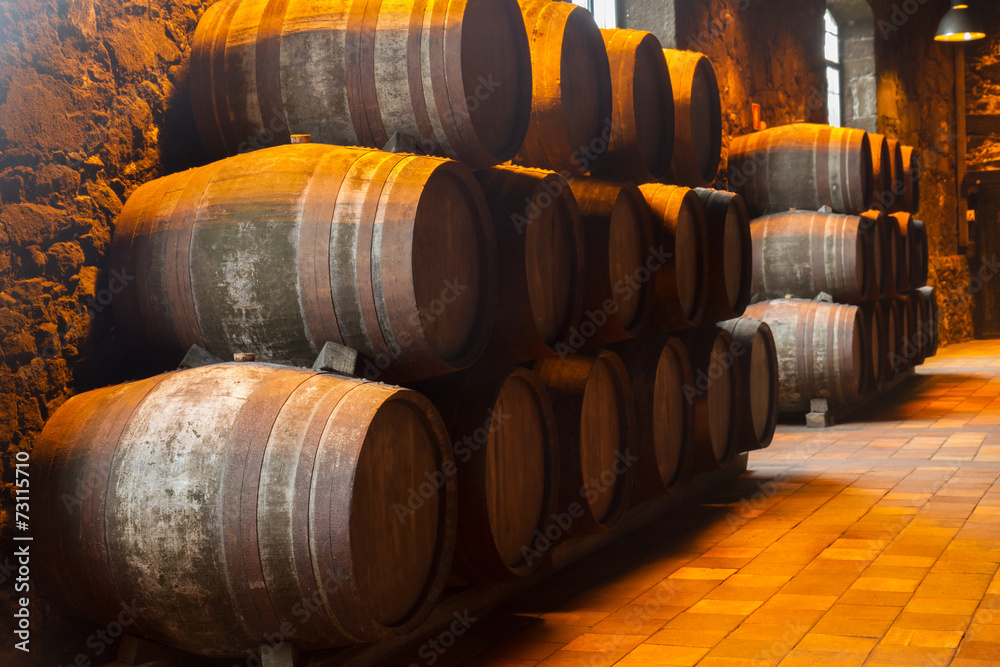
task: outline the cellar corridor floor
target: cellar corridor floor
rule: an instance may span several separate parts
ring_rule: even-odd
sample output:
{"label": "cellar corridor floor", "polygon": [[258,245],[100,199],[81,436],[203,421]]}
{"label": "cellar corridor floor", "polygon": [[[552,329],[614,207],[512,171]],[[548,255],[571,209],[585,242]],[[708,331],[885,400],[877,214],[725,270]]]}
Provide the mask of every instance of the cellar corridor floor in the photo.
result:
{"label": "cellar corridor floor", "polygon": [[398,664],[500,666],[564,665],[601,666],[715,665],[729,667],[779,665],[960,665],[968,667],[1000,663],[1000,341],[978,341],[945,348],[879,404],[852,415],[852,422],[821,431],[782,425],[769,449],[751,454],[749,471],[729,488],[710,493],[704,504],[673,511],[571,567],[492,615],[475,619],[459,638],[440,637],[442,644],[424,645]]}

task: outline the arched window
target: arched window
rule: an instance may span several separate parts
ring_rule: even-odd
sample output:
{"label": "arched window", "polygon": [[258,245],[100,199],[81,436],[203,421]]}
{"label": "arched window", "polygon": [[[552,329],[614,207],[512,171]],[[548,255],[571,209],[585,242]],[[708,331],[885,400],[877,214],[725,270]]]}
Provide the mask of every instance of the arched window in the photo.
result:
{"label": "arched window", "polygon": [[606,29],[617,28],[617,0],[573,0],[574,3],[587,9],[592,13],[599,28]]}
{"label": "arched window", "polygon": [[828,107],[828,121],[830,125],[840,127],[842,120],[842,100],[841,91],[842,69],[840,54],[840,42],[839,27],[831,12],[828,9],[825,13],[825,31],[824,52],[826,63],[826,68]]}

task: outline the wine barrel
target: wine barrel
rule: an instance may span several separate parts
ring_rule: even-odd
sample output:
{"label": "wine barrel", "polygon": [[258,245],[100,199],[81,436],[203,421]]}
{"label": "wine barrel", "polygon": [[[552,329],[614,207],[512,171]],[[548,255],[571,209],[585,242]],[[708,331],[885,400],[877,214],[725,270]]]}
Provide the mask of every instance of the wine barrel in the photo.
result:
{"label": "wine barrel", "polygon": [[[299,650],[314,650],[407,634],[424,620],[440,595],[450,568],[456,528],[456,487],[451,445],[438,413],[426,399],[411,390],[300,369],[254,363],[232,363],[196,368],[82,394],[68,400],[52,417],[34,447],[33,464],[39,478],[38,509],[46,529],[37,535],[47,590],[77,614],[101,623],[115,618],[126,604],[141,610],[128,631],[195,654],[240,658],[259,649],[263,639],[296,627],[290,640]],[[302,600],[315,601],[307,620],[301,617]]]}
{"label": "wine barrel", "polygon": [[674,116],[675,120],[674,143],[670,182],[693,187],[704,187],[716,181],[721,156],[722,136],[722,118],[720,94],[714,67],[708,57],[697,52],[664,49],[663,53],[669,68],[674,100]]}
{"label": "wine barrel", "polygon": [[571,334],[569,343],[578,349],[586,345],[598,345],[623,340],[641,332],[647,326],[653,301],[652,271],[650,254],[656,243],[656,236],[651,213],[639,189],[634,185],[581,177],[570,181],[571,191],[578,204],[582,218],[586,242],[585,314],[579,330]]}
{"label": "wine barrel", "polygon": [[856,402],[871,359],[870,338],[863,317],[855,306],[819,302],[796,299],[779,299],[748,306],[745,316],[768,323],[772,331],[777,351],[779,374],[779,412],[803,412],[809,409],[811,398],[827,398],[835,404],[845,405]]}
{"label": "wine barrel", "polygon": [[685,388],[685,398],[694,408],[694,428],[690,459],[690,474],[697,474],[719,469],[732,459],[738,452],[742,430],[739,394],[743,383],[732,336],[727,330],[712,327],[686,330],[677,334],[689,352],[694,375],[694,383]]}
{"label": "wine barrel", "polygon": [[610,63],[613,103],[611,140],[605,156],[596,163],[592,173],[612,180],[642,183],[662,180],[668,176],[672,159],[674,142],[674,99],[669,70],[663,57],[661,43],[652,33],[638,30],[611,29],[601,30]]}
{"label": "wine barrel", "polygon": [[893,180],[892,169],[893,160],[887,137],[881,134],[868,133],[869,147],[871,153],[874,189],[872,207],[887,212],[891,209]]}
{"label": "wine barrel", "polygon": [[636,451],[635,482],[637,491],[643,498],[654,498],[666,494],[672,486],[685,477],[693,434],[694,421],[693,404],[685,398],[685,388],[690,389],[694,384],[694,376],[686,347],[677,337],[650,335],[612,345],[610,349],[620,356],[628,372],[634,401],[636,422]]}
{"label": "wine barrel", "polygon": [[534,374],[523,368],[477,365],[470,370],[416,385],[439,411],[454,442],[453,451],[456,460],[458,489],[458,528],[454,573],[464,581],[495,580],[528,575],[542,563],[536,543],[553,521],[559,490],[559,445],[554,411],[545,388]]}
{"label": "wine barrel", "polygon": [[891,174],[892,184],[891,197],[886,203],[888,212],[898,212],[904,210],[903,206],[904,192],[904,167],[902,153],[902,143],[895,139],[887,139],[890,158]]}
{"label": "wine barrel", "polygon": [[911,146],[901,145],[901,155],[903,170],[903,209],[914,214],[918,212],[920,200],[920,176],[919,153]]}
{"label": "wine barrel", "polygon": [[[871,358],[862,381],[859,393],[863,395],[871,395],[881,390],[884,386],[883,369],[889,362],[888,354],[891,340],[895,336],[894,322],[887,323],[877,301],[868,301],[858,305],[859,311],[865,322],[865,327],[869,333]],[[892,326],[893,330],[889,331],[888,326]]]}
{"label": "wine barrel", "polygon": [[717,327],[733,335],[732,353],[739,368],[740,384],[737,393],[737,402],[739,433],[736,443],[736,453],[742,453],[766,448],[771,443],[776,428],[778,407],[778,363],[774,338],[768,323],[748,318],[738,318],[720,322]]}
{"label": "wine barrel", "polygon": [[531,58],[532,101],[530,120],[524,142],[514,159],[517,164],[561,171],[565,176],[586,174],[606,155],[613,130],[612,82],[608,55],[601,33],[589,11],[575,4],[548,0],[518,0],[529,38]]}
{"label": "wine barrel", "polygon": [[927,358],[935,356],[938,348],[939,338],[939,326],[937,296],[936,289],[930,286],[925,286],[917,289],[918,293],[927,306],[928,310],[927,328],[929,333],[929,337],[928,348],[924,355]]}
{"label": "wine barrel", "polygon": [[447,373],[470,365],[483,349],[494,318],[498,277],[495,234],[483,194],[468,168],[454,161],[316,144],[273,147],[158,179],[139,188],[128,200],[118,220],[112,245],[111,265],[135,277],[115,300],[115,321],[129,343],[145,357],[157,360],[158,370],[175,366],[194,343],[225,359],[237,352],[254,352],[257,359],[308,367],[328,340],[354,348],[365,357],[364,374],[402,382]]}
{"label": "wine barrel", "polygon": [[824,291],[840,303],[859,303],[867,298],[871,277],[869,271],[869,255],[874,249],[864,218],[859,216],[803,211],[790,211],[762,216],[750,224],[754,258],[752,292],[768,298],[781,298],[788,295],[810,299]]}
{"label": "wine barrel", "polygon": [[627,509],[635,472],[635,414],[628,374],[619,356],[607,351],[601,351],[592,356],[568,355],[564,359],[551,358],[536,362],[533,368],[547,388],[555,410],[560,448],[560,517],[569,517],[568,526],[561,526],[563,536],[598,533],[614,527]]}
{"label": "wine barrel", "polygon": [[918,314],[917,318],[919,328],[915,334],[915,341],[919,351],[918,352],[919,363],[922,363],[934,353],[933,346],[933,337],[936,324],[932,319],[931,304],[920,294],[919,289],[909,292],[915,303]]}
{"label": "wine barrel", "polygon": [[883,323],[883,335],[879,338],[880,372],[879,390],[883,389],[897,377],[897,370],[895,362],[896,352],[904,324],[900,320],[900,313],[891,307],[892,299],[882,299],[873,303],[878,312]]}
{"label": "wine barrel", "polygon": [[871,209],[861,214],[860,224],[871,241],[871,250],[868,254],[868,262],[869,286],[867,299],[872,300],[880,299],[882,293],[887,287],[886,283],[891,266],[887,270],[886,263],[891,261],[884,249],[884,244],[892,241],[887,236],[888,232],[885,228],[884,218],[886,213],[875,209]]}
{"label": "wine barrel", "polygon": [[921,313],[921,306],[919,297],[912,292],[911,290],[897,297],[900,303],[903,316],[907,323],[908,335],[902,350],[902,355],[908,368],[916,367],[923,362],[922,351],[922,332],[924,328],[924,324]]}
{"label": "wine barrel", "polygon": [[708,275],[707,300],[704,321],[718,322],[740,316],[750,300],[753,269],[753,249],[749,216],[740,196],[734,193],[696,187],[696,192],[705,210],[710,271]]}
{"label": "wine barrel", "polygon": [[834,213],[859,214],[871,208],[875,188],[868,136],[863,130],[802,123],[772,128],[733,139],[729,149],[728,176],[730,189],[742,195],[751,217],[791,209],[816,210],[828,205]]}
{"label": "wine barrel", "polygon": [[903,212],[890,213],[890,223],[895,225],[898,230],[899,238],[897,249],[896,293],[901,295],[910,289],[910,276],[915,273],[919,273],[919,267],[920,257],[917,256],[919,252],[913,229],[912,213]]}
{"label": "wine barrel", "polygon": [[476,172],[476,176],[484,190],[495,225],[501,272],[496,321],[484,355],[494,360],[517,364],[553,354],[553,349],[579,328],[586,291],[585,257],[586,247],[584,229],[576,201],[566,180],[551,171],[504,166]]}
{"label": "wine barrel", "polygon": [[903,300],[900,296],[887,300],[887,304],[894,314],[897,323],[895,340],[891,356],[891,360],[895,377],[899,376],[912,366],[906,352],[914,332],[911,328],[911,323],[906,314]]}
{"label": "wine barrel", "polygon": [[209,7],[198,24],[191,52],[191,92],[195,121],[209,157],[218,158],[262,147],[289,143],[292,134],[309,134],[316,143],[383,147],[396,132],[413,138],[423,151],[455,158],[480,169],[512,159],[526,135],[531,107],[530,51],[522,17],[514,0],[449,0],[437,3],[384,2],[364,8],[330,0],[291,3],[286,0],[224,0]]}
{"label": "wine barrel", "polygon": [[910,238],[912,242],[910,260],[910,286],[915,289],[925,286],[927,282],[929,265],[929,257],[928,242],[925,223],[920,220],[913,219]]}
{"label": "wine barrel", "polygon": [[885,279],[881,293],[881,298],[889,298],[894,296],[898,293],[897,286],[900,282],[898,274],[906,271],[905,254],[905,247],[897,219],[886,214],[879,217],[877,224],[881,226],[882,234],[883,270]]}
{"label": "wine barrel", "polygon": [[709,263],[707,225],[704,208],[694,190],[682,187],[658,184],[646,184],[639,187],[652,213],[659,243],[651,253],[651,264],[654,268],[654,303],[652,316],[654,325],[662,331],[674,331],[698,325],[703,319],[708,300]]}

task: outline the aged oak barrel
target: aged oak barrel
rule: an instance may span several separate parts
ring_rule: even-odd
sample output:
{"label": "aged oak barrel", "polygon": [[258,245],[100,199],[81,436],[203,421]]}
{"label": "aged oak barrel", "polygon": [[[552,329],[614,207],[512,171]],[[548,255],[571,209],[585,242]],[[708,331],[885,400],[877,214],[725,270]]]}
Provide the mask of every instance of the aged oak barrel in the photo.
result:
{"label": "aged oak barrel", "polygon": [[[885,365],[889,363],[888,353],[890,348],[890,340],[895,336],[894,322],[887,323],[882,310],[879,306],[877,301],[867,301],[858,305],[859,311],[865,322],[865,327],[869,333],[871,358],[870,363],[866,365],[865,374],[859,392],[864,395],[870,395],[882,389],[884,385],[883,378],[883,370]],[[892,331],[886,328],[891,325]]]}
{"label": "aged oak barrel", "polygon": [[932,320],[931,305],[920,293],[919,289],[911,291],[908,295],[914,302],[917,313],[918,328],[914,337],[919,363],[922,363],[933,354],[933,339],[935,324]]}
{"label": "aged oak barrel", "polygon": [[564,176],[587,174],[606,155],[613,128],[612,82],[608,54],[601,33],[589,11],[571,3],[548,0],[518,0],[527,30],[531,56],[532,104],[527,135],[514,160],[519,164],[562,171]]}
{"label": "aged oak barrel", "polygon": [[891,299],[882,299],[871,303],[878,312],[883,326],[879,340],[879,390],[883,389],[896,378],[897,374],[894,359],[903,324],[900,320],[898,311],[891,307]]}
{"label": "aged oak barrel", "polygon": [[561,534],[565,536],[602,532],[615,526],[628,507],[635,471],[635,410],[628,374],[620,358],[612,352],[602,351],[587,355],[571,355],[546,359],[535,363],[534,369],[547,389],[555,410],[560,448],[560,496],[559,511]]}
{"label": "aged oak barrel", "polygon": [[888,298],[896,295],[899,282],[898,273],[906,271],[905,254],[905,248],[904,241],[900,232],[898,221],[890,215],[886,214],[879,217],[876,224],[881,227],[882,233],[883,270],[884,280],[881,291],[881,298]]}
{"label": "aged oak barrel", "polygon": [[[129,631],[193,653],[238,658],[258,649],[267,637],[296,628],[289,641],[304,651],[407,634],[424,620],[441,593],[450,568],[456,528],[456,487],[453,457],[444,424],[430,402],[411,390],[300,369],[254,363],[232,363],[189,369],[71,397],[52,417],[35,445],[33,460],[39,479],[39,512],[47,529],[38,535],[50,592],[75,612],[100,623],[116,617],[125,603],[142,610]],[[304,621],[300,611],[307,602],[313,612]]]}
{"label": "aged oak barrel", "polygon": [[613,99],[612,132],[606,156],[597,161],[592,173],[608,179],[641,183],[664,180],[669,173],[674,145],[674,99],[669,70],[663,57],[661,43],[652,33],[638,30],[611,29],[601,30],[610,63]]}
{"label": "aged oak barrel", "polygon": [[927,327],[929,335],[928,347],[924,354],[925,359],[936,355],[939,340],[938,336],[939,332],[938,306],[937,301],[937,293],[935,288],[930,286],[925,286],[917,289],[917,292],[926,305],[928,309]]}
{"label": "aged oak barrel", "polygon": [[578,350],[586,344],[601,345],[626,339],[647,328],[653,303],[651,252],[655,247],[657,236],[650,210],[638,188],[634,185],[581,177],[570,180],[569,184],[582,216],[586,247],[586,264],[584,315],[579,329],[570,334],[568,342]]}
{"label": "aged oak barrel", "polygon": [[888,139],[884,134],[868,133],[869,145],[871,154],[873,175],[873,208],[888,212],[892,207],[892,200],[893,176],[892,172],[893,158],[890,149]]}
{"label": "aged oak barrel", "polygon": [[874,300],[880,298],[887,285],[889,269],[886,268],[886,264],[890,259],[884,249],[884,244],[892,241],[887,237],[888,231],[885,227],[885,213],[875,209],[871,209],[861,214],[861,224],[871,241],[871,250],[868,254],[869,289],[867,299]]}
{"label": "aged oak barrel", "polygon": [[515,0],[447,0],[425,3],[391,0],[368,6],[330,0],[224,0],[211,6],[200,20],[192,45],[191,92],[196,123],[209,156],[215,158],[288,142],[292,134],[308,134],[319,143],[383,147],[396,132],[413,138],[422,150],[462,160],[478,169],[509,160],[518,151],[527,130],[531,105],[531,65],[525,25]]}
{"label": "aged oak barrel", "polygon": [[875,188],[868,135],[862,130],[801,123],[768,129],[733,139],[729,149],[728,166],[729,189],[741,194],[752,217],[790,209],[817,210],[829,205],[834,213],[859,214],[871,208]]}
{"label": "aged oak barrel", "polygon": [[498,277],[494,229],[483,194],[468,168],[454,161],[313,144],[272,147],[159,179],[140,187],[127,201],[117,223],[112,248],[111,265],[136,277],[115,301],[115,317],[128,342],[148,357],[164,359],[159,369],[175,365],[193,343],[229,359],[236,352],[253,352],[259,360],[309,366],[328,340],[354,348],[366,358],[365,375],[403,382],[442,374],[471,365],[483,349],[494,318]]}
{"label": "aged oak barrel", "polygon": [[628,372],[634,400],[636,423],[636,451],[635,482],[637,491],[643,498],[654,498],[665,494],[676,483],[684,478],[692,443],[694,422],[694,406],[685,397],[685,387],[693,387],[695,381],[687,349],[678,337],[650,335],[612,345],[610,349],[620,356]]}
{"label": "aged oak barrel", "polygon": [[751,222],[754,264],[751,293],[769,298],[781,298],[788,295],[810,299],[824,291],[840,303],[856,303],[867,299],[871,277],[869,270],[869,255],[873,250],[872,237],[865,219],[859,216],[805,211],[790,211],[763,216]]}
{"label": "aged oak barrel", "polygon": [[914,290],[926,285],[928,277],[929,261],[929,253],[926,226],[924,222],[920,220],[912,219],[912,241],[910,261],[910,285]]}
{"label": "aged oak barrel", "polygon": [[906,351],[913,337],[914,332],[911,327],[912,323],[906,314],[904,300],[901,294],[886,301],[887,306],[893,313],[897,323],[896,336],[891,355],[894,376],[900,375],[912,366],[911,360],[907,358]]}
{"label": "aged oak barrel", "polygon": [[708,57],[697,52],[664,49],[663,54],[669,67],[674,100],[674,117],[675,121],[674,146],[670,182],[693,187],[703,187],[715,182],[721,157],[722,135],[722,118],[720,94],[714,68]]}
{"label": "aged oak barrel", "polygon": [[694,408],[694,432],[691,446],[689,472],[695,474],[719,469],[737,454],[742,429],[739,396],[742,384],[741,369],[736,359],[733,336],[726,330],[713,327],[688,329],[677,334],[689,352],[695,381],[684,388],[685,400]]}
{"label": "aged oak barrel", "polygon": [[775,343],[769,325],[765,322],[748,318],[735,318],[717,324],[718,328],[726,331],[733,336],[732,354],[739,369],[740,384],[738,388],[736,406],[739,416],[739,426],[735,453],[742,453],[766,448],[771,442],[776,428],[778,408],[778,364]]}
{"label": "aged oak barrel", "polygon": [[908,336],[900,353],[904,361],[906,368],[912,368],[923,363],[921,342],[922,332],[925,326],[920,312],[921,306],[919,298],[911,290],[898,296],[903,317],[907,324]]}
{"label": "aged oak barrel", "polygon": [[901,154],[903,173],[903,200],[902,209],[914,214],[918,212],[920,201],[920,177],[919,154],[912,146],[901,145]]}
{"label": "aged oak barrel", "polygon": [[708,292],[704,321],[716,322],[740,316],[750,300],[754,258],[749,216],[741,197],[735,193],[699,188],[694,189],[705,208],[709,257]]}
{"label": "aged oak barrel", "polygon": [[899,243],[897,250],[896,292],[901,295],[911,288],[910,276],[921,272],[919,266],[921,259],[913,223],[912,214],[905,212],[890,213],[890,222],[896,225],[899,235]]}
{"label": "aged oak barrel", "polygon": [[654,268],[653,280],[655,293],[653,311],[653,323],[662,331],[674,331],[697,325],[703,320],[708,298],[709,266],[707,223],[703,204],[693,189],[661,184],[644,184],[640,189],[652,213],[657,233],[658,243],[651,253],[651,264]]}
{"label": "aged oak barrel", "polygon": [[891,198],[885,202],[889,212],[896,212],[904,210],[903,206],[904,194],[904,166],[902,152],[902,143],[895,139],[887,139],[890,157],[891,175],[892,183]]}
{"label": "aged oak barrel", "polygon": [[519,167],[504,166],[475,172],[487,198],[495,226],[500,266],[500,285],[496,321],[487,345],[486,356],[494,360],[517,364],[553,354],[553,349],[579,329],[586,291],[585,255],[586,249],[584,229],[577,203],[566,180],[553,172]]}
{"label": "aged oak barrel", "polygon": [[522,368],[485,364],[454,374],[416,385],[439,410],[454,443],[453,450],[458,472],[458,535],[455,556],[455,573],[464,580],[502,579],[530,574],[544,560],[534,555],[536,541],[552,523],[558,499],[560,456],[555,417],[546,389],[532,372]]}
{"label": "aged oak barrel", "polygon": [[801,412],[809,410],[811,398],[826,398],[835,404],[849,404],[858,400],[863,379],[871,362],[870,338],[863,317],[856,306],[792,299],[781,299],[750,305],[744,316],[767,322],[773,334],[777,352],[779,372],[779,412]]}

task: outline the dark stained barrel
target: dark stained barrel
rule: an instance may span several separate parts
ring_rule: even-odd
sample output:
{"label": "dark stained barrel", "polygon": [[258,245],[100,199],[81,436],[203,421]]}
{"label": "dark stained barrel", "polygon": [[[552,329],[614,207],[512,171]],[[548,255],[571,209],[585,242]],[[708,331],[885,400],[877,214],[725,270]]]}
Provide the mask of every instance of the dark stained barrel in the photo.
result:
{"label": "dark stained barrel", "polygon": [[[440,595],[450,568],[456,528],[456,489],[451,448],[444,425],[431,403],[412,390],[298,369],[254,363],[229,363],[180,371],[75,396],[54,413],[34,448],[33,463],[39,481],[38,510],[47,529],[38,535],[49,592],[76,613],[102,624],[117,617],[125,603],[142,610],[129,632],[198,654],[241,658],[259,649],[264,637],[295,627],[293,643],[304,651],[407,634],[423,621]],[[316,601],[307,620],[302,620],[302,600]]]}
{"label": "dark stained barrel", "polygon": [[606,154],[611,137],[613,120],[612,87],[609,58],[601,33],[589,11],[575,4],[548,0],[518,0],[527,30],[531,56],[532,102],[530,122],[524,142],[514,159],[518,164],[549,169],[579,175],[589,172]]}
{"label": "dark stained barrel", "polygon": [[654,285],[652,281],[651,252],[656,246],[658,234],[654,227],[653,216],[637,186],[581,177],[570,180],[570,187],[582,217],[586,242],[586,295],[583,320],[578,331],[570,336],[570,342],[579,349],[583,344],[600,345],[625,339],[641,332],[648,327],[654,302]]}
{"label": "dark stained barrel", "polygon": [[136,277],[115,300],[115,321],[129,344],[142,356],[157,360],[158,370],[175,366],[194,343],[225,359],[237,352],[254,352],[257,359],[308,367],[328,340],[359,350],[365,360],[364,374],[400,382],[447,373],[470,365],[481,353],[493,323],[498,279],[495,236],[485,198],[468,168],[454,161],[316,144],[300,144],[265,149],[159,179],[137,189],[122,209],[113,238],[111,265]]}
{"label": "dark stained barrel", "polygon": [[868,266],[869,280],[868,299],[875,300],[881,297],[882,292],[888,288],[887,282],[891,269],[891,265],[887,267],[887,263],[894,261],[885,250],[885,243],[891,243],[884,219],[886,215],[883,211],[871,209],[861,214],[861,223],[871,240],[871,251],[868,255]]}
{"label": "dark stained barrel", "polygon": [[896,225],[899,235],[899,243],[897,250],[896,292],[901,295],[911,288],[910,279],[911,275],[920,273],[919,265],[922,259],[916,238],[917,233],[913,229],[912,215],[907,212],[897,212],[890,214],[890,222]]}
{"label": "dark stained barrel", "polygon": [[920,298],[911,291],[902,294],[897,297],[905,320],[908,334],[901,351],[901,355],[906,368],[912,368],[923,363],[921,339],[921,332],[925,326],[921,313]]}
{"label": "dark stained barrel", "polygon": [[904,167],[901,142],[895,139],[887,139],[890,159],[892,186],[891,195],[891,199],[886,201],[889,212],[898,212],[904,210],[903,206],[905,193],[904,176]]}
{"label": "dark stained barrel", "polygon": [[742,453],[766,448],[771,442],[776,428],[778,409],[778,363],[774,339],[768,323],[748,318],[737,318],[721,322],[717,326],[733,336],[732,355],[739,368],[740,385],[737,394],[736,408],[739,414],[739,431],[736,443],[736,453]]}
{"label": "dark stained barrel", "polygon": [[779,377],[779,412],[803,412],[809,410],[811,398],[826,398],[835,404],[845,405],[856,402],[871,359],[870,338],[863,317],[855,306],[819,302],[796,299],[779,299],[748,306],[745,316],[767,322],[773,333],[778,357]]}
{"label": "dark stained barrel", "polygon": [[662,331],[674,331],[698,325],[703,319],[708,297],[709,267],[707,224],[704,208],[694,190],[688,188],[661,184],[644,184],[640,189],[652,213],[657,233],[658,243],[651,253],[651,266],[655,266],[653,319],[654,325]]}
{"label": "dark stained barrel", "polygon": [[478,365],[467,371],[420,384],[419,388],[439,410],[451,436],[458,473],[458,539],[455,555],[455,572],[465,580],[502,579],[530,574],[544,560],[534,555],[536,541],[551,523],[558,499],[559,483],[559,445],[554,411],[545,388],[534,374],[524,368]]}
{"label": "dark stained barrel", "polygon": [[903,209],[916,215],[920,204],[920,176],[919,153],[911,146],[901,145],[901,154],[903,169]]}
{"label": "dark stained barrel", "polygon": [[872,161],[873,179],[874,189],[872,207],[887,212],[892,208],[893,164],[893,157],[889,147],[888,139],[884,134],[868,133],[869,145]]}
{"label": "dark stained barrel", "polygon": [[905,309],[904,301],[900,295],[891,299],[884,300],[887,308],[891,310],[896,321],[896,338],[893,345],[890,357],[894,377],[898,377],[912,366],[906,352],[914,333],[911,328],[912,322],[907,316]]}
{"label": "dark stained barrel", "polygon": [[891,340],[895,337],[894,321],[887,322],[877,301],[868,301],[858,305],[859,311],[864,319],[866,328],[869,332],[870,342],[869,348],[871,356],[870,363],[866,365],[865,374],[861,384],[860,393],[864,395],[870,395],[882,389],[884,385],[883,372],[884,368],[889,362],[888,354],[891,344]]}
{"label": "dark stained barrel", "polygon": [[704,321],[716,322],[740,316],[750,300],[754,258],[749,216],[740,196],[734,193],[701,188],[694,189],[705,208],[709,257],[708,294]]}
{"label": "dark stained barrel", "polygon": [[801,123],[768,129],[733,139],[729,149],[728,166],[729,188],[742,196],[752,217],[790,209],[817,210],[828,205],[834,213],[859,214],[870,209],[875,189],[868,135],[862,130]]}
{"label": "dark stained barrel", "polygon": [[883,335],[879,341],[880,365],[880,374],[879,389],[884,388],[897,377],[897,368],[896,359],[900,336],[905,335],[903,331],[904,324],[900,319],[900,314],[898,310],[892,307],[892,299],[882,299],[874,303],[880,315],[883,325]]}
{"label": "dark stained barrel", "polygon": [[713,64],[707,56],[697,52],[664,49],[663,53],[669,67],[674,99],[675,137],[670,182],[692,187],[706,187],[715,181],[721,157],[722,133],[722,118],[720,92]]}
{"label": "dark stained barrel", "polygon": [[515,0],[448,0],[436,3],[415,3],[392,0],[366,6],[326,1],[293,3],[286,0],[225,0],[210,6],[199,22],[192,46],[191,91],[195,119],[209,157],[216,158],[289,142],[291,135],[308,134],[318,143],[383,147],[396,132],[411,137],[424,151],[462,160],[477,169],[509,161],[519,149],[527,131],[532,99],[529,48],[524,22]]}
{"label": "dark stained barrel", "polygon": [[706,327],[681,331],[678,336],[689,351],[695,382],[685,387],[685,398],[694,408],[695,421],[690,457],[690,472],[694,474],[719,469],[737,454],[742,429],[739,396],[743,382],[733,348],[733,336],[726,330],[713,327]]}
{"label": "dark stained barrel", "polygon": [[938,336],[939,330],[937,295],[936,288],[929,286],[925,286],[917,289],[917,292],[928,308],[928,317],[926,321],[927,330],[929,334],[928,346],[924,354],[925,359],[934,356],[937,352],[939,340]]}
{"label": "dark stained barrel", "polygon": [[598,160],[593,171],[596,175],[613,180],[641,183],[663,180],[669,174],[674,144],[674,101],[669,70],[663,56],[661,43],[652,33],[638,30],[610,29],[601,31],[610,62],[613,102],[613,119],[610,145],[605,156]]}
{"label": "dark stained barrel", "polygon": [[897,286],[900,281],[898,274],[906,271],[905,254],[905,248],[904,241],[900,232],[898,221],[890,215],[886,214],[879,217],[877,223],[882,228],[882,242],[884,282],[881,291],[881,298],[890,298],[898,293]]}
{"label": "dark stained barrel", "polygon": [[602,350],[594,355],[572,355],[562,359],[556,357],[537,362],[533,368],[547,388],[555,410],[560,448],[560,513],[571,516],[571,525],[563,530],[563,535],[598,533],[614,527],[627,509],[635,472],[635,413],[628,374],[618,355]]}
{"label": "dark stained barrel", "polygon": [[840,303],[856,303],[867,299],[871,277],[869,270],[869,255],[873,250],[872,238],[865,218],[859,216],[803,211],[790,211],[760,217],[751,222],[754,261],[752,292],[768,298],[782,298],[787,295],[810,299],[824,291]]}
{"label": "dark stained barrel", "polygon": [[928,241],[925,223],[920,220],[912,219],[912,241],[910,261],[910,285],[914,290],[926,285],[928,277],[929,259]]}
{"label": "dark stained barrel", "polygon": [[494,223],[500,260],[500,286],[496,321],[484,355],[499,362],[518,363],[538,359],[553,354],[553,349],[579,328],[586,293],[585,266],[585,233],[578,207],[567,182],[557,174],[542,170],[503,166],[477,172],[476,176],[485,191]]}
{"label": "dark stained barrel", "polygon": [[652,335],[612,345],[611,350],[620,356],[629,374],[636,415],[636,451],[635,482],[637,491],[643,498],[654,498],[665,494],[676,483],[684,478],[693,437],[694,417],[693,404],[685,399],[685,387],[693,387],[694,377],[687,349],[679,339],[674,337]]}

